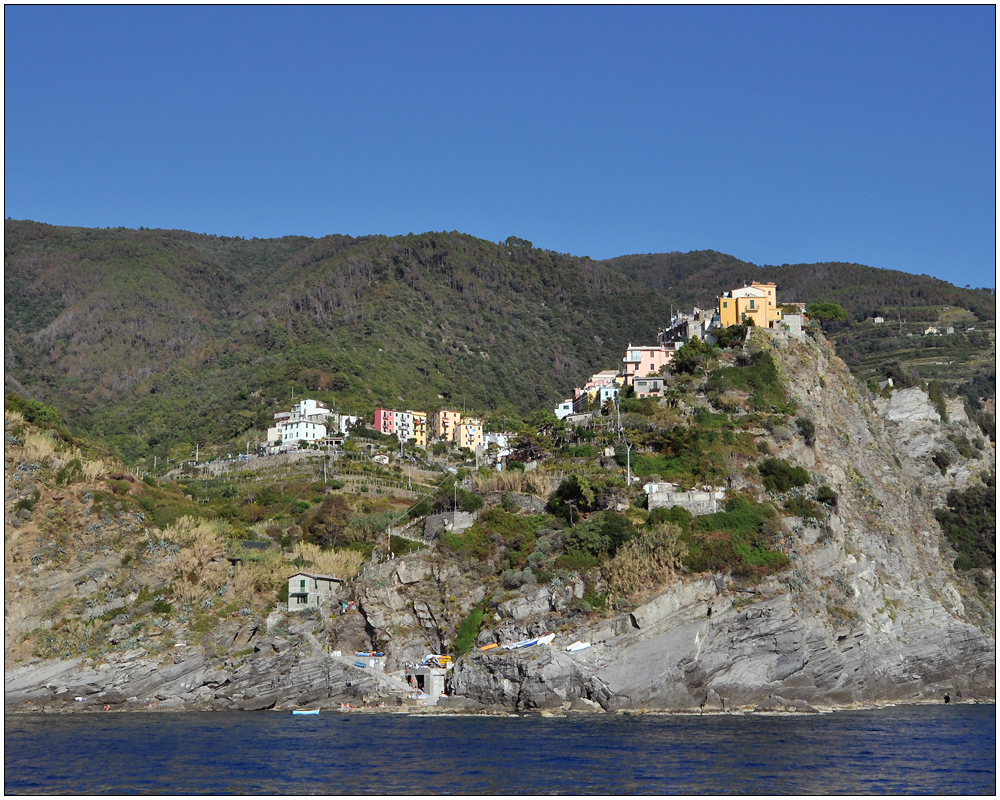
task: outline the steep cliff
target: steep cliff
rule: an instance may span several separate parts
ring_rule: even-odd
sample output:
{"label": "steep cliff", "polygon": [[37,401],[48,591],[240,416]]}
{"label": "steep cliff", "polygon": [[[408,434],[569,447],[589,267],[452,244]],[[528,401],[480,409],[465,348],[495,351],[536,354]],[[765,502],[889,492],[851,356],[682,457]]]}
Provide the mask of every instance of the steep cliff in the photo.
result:
{"label": "steep cliff", "polygon": [[793,566],[754,589],[739,588],[725,575],[685,576],[629,613],[567,632],[556,641],[590,640],[592,648],[571,654],[552,647],[498,655],[478,653],[457,665],[452,683],[454,692],[484,705],[513,708],[554,707],[582,699],[606,708],[801,708],[890,701],[917,701],[943,698],[992,699],[995,695],[995,583],[988,593],[950,568],[954,559],[931,512],[950,488],[965,486],[978,469],[992,468],[996,455],[987,442],[978,458],[961,462],[942,475],[930,455],[948,442],[947,434],[969,428],[960,402],[949,403],[950,423],[943,423],[920,389],[911,389],[884,400],[872,401],[825,342],[799,341],[758,330],[747,346],[771,350],[787,388],[816,425],[813,448],[796,439],[780,447],[780,455],[823,479],[838,493],[837,509],[817,524],[786,517],[783,547]]}

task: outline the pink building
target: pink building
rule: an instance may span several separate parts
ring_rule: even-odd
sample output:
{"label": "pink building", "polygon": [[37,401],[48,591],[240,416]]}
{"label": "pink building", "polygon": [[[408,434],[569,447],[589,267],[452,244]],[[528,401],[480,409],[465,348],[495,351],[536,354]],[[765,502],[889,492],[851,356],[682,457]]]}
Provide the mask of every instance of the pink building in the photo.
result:
{"label": "pink building", "polygon": [[375,409],[375,429],[379,432],[385,434],[395,434],[396,430],[396,418],[398,413],[392,410],[380,409]]}
{"label": "pink building", "polygon": [[627,386],[632,386],[635,379],[657,374],[661,368],[670,362],[673,358],[675,350],[671,345],[663,344],[652,346],[634,346],[630,344],[623,359],[623,368],[622,372]]}

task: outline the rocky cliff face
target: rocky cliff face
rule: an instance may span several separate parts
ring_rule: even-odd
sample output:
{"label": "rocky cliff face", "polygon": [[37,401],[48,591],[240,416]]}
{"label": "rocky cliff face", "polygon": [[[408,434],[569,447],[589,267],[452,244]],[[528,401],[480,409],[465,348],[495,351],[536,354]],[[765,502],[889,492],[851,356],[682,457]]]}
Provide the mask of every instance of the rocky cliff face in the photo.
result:
{"label": "rocky cliff face", "polygon": [[[748,346],[770,349],[789,393],[816,426],[813,446],[797,436],[771,440],[780,457],[804,467],[838,493],[837,505],[821,521],[784,517],[781,550],[792,560],[788,569],[754,586],[721,574],[686,575],[608,616],[582,613],[583,579],[532,585],[507,595],[485,622],[472,653],[458,661],[448,680],[448,708],[617,710],[622,709],[806,709],[866,703],[938,700],[992,700],[995,696],[995,584],[985,589],[953,571],[951,552],[931,511],[952,488],[962,488],[995,463],[995,448],[986,441],[971,459],[955,453],[945,473],[932,459],[960,436],[976,436],[958,400],[948,403],[946,423],[921,389],[910,389],[873,400],[825,343],[755,331]],[[162,648],[128,638],[129,651],[88,659],[7,661],[5,706],[20,709],[109,708],[254,709],[320,705],[404,696],[407,688],[397,677],[403,663],[450,649],[457,625],[487,592],[440,549],[432,547],[366,571],[351,589],[357,612],[310,621],[276,612],[266,619],[233,613],[195,646]],[[88,592],[115,565],[95,553],[77,567],[57,572],[32,565],[32,591],[19,591],[5,613],[14,635],[44,623],[45,605]],[[552,645],[509,652],[479,649],[486,644],[516,641],[549,631],[558,633]],[[354,666],[351,652],[375,646],[387,653],[386,675]],[[143,521],[123,518],[106,522],[106,535],[140,536]],[[568,653],[564,647],[577,640],[593,643],[589,649]],[[150,554],[150,563],[168,566],[171,554]],[[85,514],[65,499],[65,514]],[[348,658],[331,657],[329,650],[341,650]]]}
{"label": "rocky cliff face", "polygon": [[353,658],[332,657],[311,633],[317,622],[294,625],[280,636],[270,635],[253,622],[224,624],[197,647],[177,647],[171,653],[155,655],[141,648],[100,659],[75,659],[32,663],[5,671],[5,707],[21,710],[255,710],[309,706],[335,707],[340,703],[360,704],[368,699],[405,693],[405,686],[371,670],[355,667]]}
{"label": "rocky cliff face", "polygon": [[504,654],[477,653],[456,666],[452,691],[478,704],[518,709],[598,703],[603,708],[800,708],[943,698],[990,699],[995,698],[995,592],[986,598],[949,566],[954,557],[930,511],[951,488],[962,488],[978,470],[992,467],[996,454],[988,442],[978,459],[961,459],[943,475],[929,457],[948,442],[948,433],[973,434],[958,400],[948,404],[950,423],[943,423],[921,389],[896,392],[890,400],[870,400],[825,343],[790,339],[759,331],[754,343],[772,350],[790,392],[817,425],[814,448],[797,439],[781,447],[781,456],[823,477],[840,496],[836,511],[818,525],[787,518],[784,549],[793,567],[752,590],[739,590],[724,575],[685,578],[627,614],[568,632],[555,641],[591,640],[593,647],[573,654],[551,647]]}

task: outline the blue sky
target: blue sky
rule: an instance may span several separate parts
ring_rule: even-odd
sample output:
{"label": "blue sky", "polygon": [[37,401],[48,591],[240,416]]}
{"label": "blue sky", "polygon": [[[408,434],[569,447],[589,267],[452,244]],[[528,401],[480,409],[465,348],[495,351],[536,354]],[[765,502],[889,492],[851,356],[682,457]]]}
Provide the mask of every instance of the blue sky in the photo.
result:
{"label": "blue sky", "polygon": [[5,216],[65,225],[171,228],[240,236],[400,233],[455,229],[495,241],[514,234],[551,250],[601,258],[629,253],[715,249],[759,264],[847,261],[938,276],[960,285],[995,286],[995,11],[993,7],[146,7],[6,6],[5,13]]}

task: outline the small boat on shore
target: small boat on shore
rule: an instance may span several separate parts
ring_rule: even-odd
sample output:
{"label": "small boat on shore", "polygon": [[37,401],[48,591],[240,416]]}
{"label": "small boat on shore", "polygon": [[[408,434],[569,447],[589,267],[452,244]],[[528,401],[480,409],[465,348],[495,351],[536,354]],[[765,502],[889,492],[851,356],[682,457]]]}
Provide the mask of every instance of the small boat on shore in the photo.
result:
{"label": "small boat on shore", "polygon": [[318,707],[317,709],[299,710],[293,710],[292,713],[294,715],[317,715],[320,713],[320,709]]}
{"label": "small boat on shore", "polygon": [[541,636],[524,640],[503,646],[504,650],[509,650],[520,649],[537,645],[548,645],[555,637],[555,633],[548,633]]}

